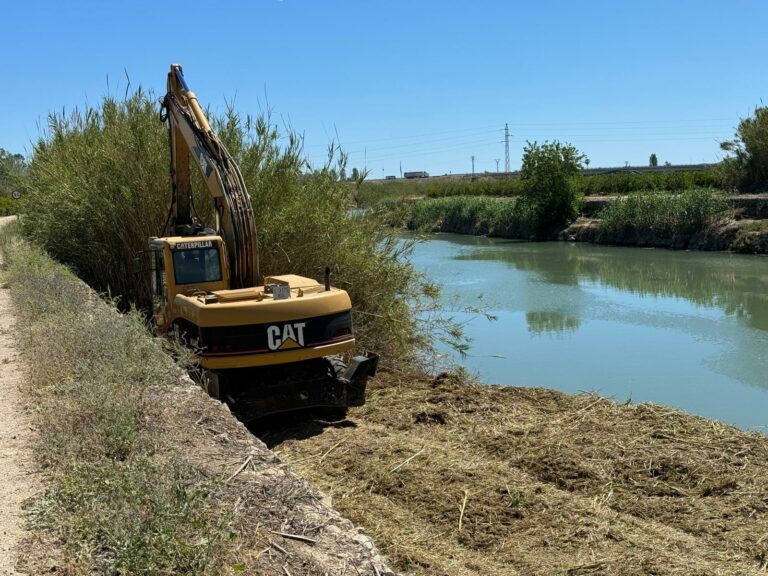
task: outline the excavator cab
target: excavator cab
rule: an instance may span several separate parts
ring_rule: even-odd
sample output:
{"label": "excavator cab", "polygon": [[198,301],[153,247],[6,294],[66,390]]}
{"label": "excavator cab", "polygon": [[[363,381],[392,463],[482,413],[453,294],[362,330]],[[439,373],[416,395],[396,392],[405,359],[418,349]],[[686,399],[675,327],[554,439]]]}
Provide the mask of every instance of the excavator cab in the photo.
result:
{"label": "excavator cab", "polygon": [[227,259],[222,240],[220,236],[205,236],[201,237],[186,237],[152,238],[149,242],[153,260],[153,304],[157,328],[162,332],[169,328],[167,320],[179,316],[179,311],[174,309],[175,298],[177,294],[192,294],[196,292],[209,292],[229,289]]}

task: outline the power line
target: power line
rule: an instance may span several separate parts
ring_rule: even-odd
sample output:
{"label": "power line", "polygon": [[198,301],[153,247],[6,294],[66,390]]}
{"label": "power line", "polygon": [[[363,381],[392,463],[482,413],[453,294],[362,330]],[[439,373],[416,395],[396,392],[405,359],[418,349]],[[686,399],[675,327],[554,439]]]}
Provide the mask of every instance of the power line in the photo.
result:
{"label": "power line", "polygon": [[[467,149],[489,148],[495,144],[503,142],[505,171],[510,172],[510,141],[517,143],[535,139],[571,140],[577,145],[597,143],[613,143],[624,142],[631,143],[677,141],[719,141],[727,138],[732,127],[714,123],[722,119],[701,119],[697,120],[638,120],[591,122],[514,123],[520,131],[514,135],[510,134],[508,123],[501,129],[493,129],[486,127],[465,128],[427,133],[416,136],[402,136],[364,140],[360,142],[380,142],[380,145],[347,152],[348,161],[353,164],[362,161],[366,166],[368,160],[375,162],[430,156]],[[503,133],[503,140],[492,135]],[[369,148],[372,154],[368,155]]]}
{"label": "power line", "polygon": [[[437,144],[457,140],[463,140],[469,137],[476,137],[498,133],[498,130],[486,130],[470,134],[457,136],[452,136],[448,137],[409,143],[399,144],[395,144],[387,146],[368,147],[369,150],[374,151],[383,151],[413,147],[422,146],[426,144]],[[359,152],[359,148],[358,150],[354,150],[347,152],[350,154],[354,154]]]}
{"label": "power line", "polygon": [[[445,147],[431,148],[431,149],[412,152],[406,154],[400,153],[389,153],[374,157],[369,157],[368,160],[373,162],[383,160],[403,158],[405,156],[409,157],[414,156],[421,156],[465,149],[481,146],[498,145],[501,141],[495,138],[463,143]],[[359,155],[349,154],[350,162],[354,163],[353,160],[359,158]]]}
{"label": "power line", "polygon": [[[364,144],[372,142],[382,142],[396,140],[404,140],[426,138],[446,134],[451,134],[484,131],[489,131],[495,127],[492,125],[486,125],[468,128],[446,130],[416,134],[387,137],[344,142],[343,145]],[[306,147],[327,147],[327,144],[314,144]],[[493,131],[498,131],[498,129],[494,129]]]}

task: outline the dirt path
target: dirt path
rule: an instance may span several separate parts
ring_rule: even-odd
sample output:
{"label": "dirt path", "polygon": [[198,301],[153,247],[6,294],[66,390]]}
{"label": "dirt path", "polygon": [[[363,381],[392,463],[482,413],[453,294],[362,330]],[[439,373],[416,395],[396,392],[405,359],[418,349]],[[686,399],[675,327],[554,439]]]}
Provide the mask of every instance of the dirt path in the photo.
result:
{"label": "dirt path", "polygon": [[[34,434],[20,388],[21,380],[21,371],[14,342],[13,329],[15,320],[8,288],[0,288],[0,576],[12,576],[23,574],[15,569],[17,558],[16,548],[26,535],[22,503],[39,489],[39,483],[34,462],[31,441]],[[14,218],[0,218],[0,227]]]}

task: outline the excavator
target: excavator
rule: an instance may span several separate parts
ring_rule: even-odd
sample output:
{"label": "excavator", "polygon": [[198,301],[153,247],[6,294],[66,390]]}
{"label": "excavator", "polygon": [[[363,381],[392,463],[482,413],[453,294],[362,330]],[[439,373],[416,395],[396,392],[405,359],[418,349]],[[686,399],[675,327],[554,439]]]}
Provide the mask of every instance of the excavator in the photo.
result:
{"label": "excavator", "polygon": [[[330,284],[330,269],[326,266],[324,282],[293,274],[260,276],[257,239],[252,202],[239,168],[211,127],[195,95],[186,84],[181,65],[173,64],[167,77],[167,91],[161,109],[161,120],[168,123],[172,195],[166,224],[160,237],[151,237],[149,243],[154,323],[158,332],[175,338],[193,350],[202,376],[200,381],[210,395],[225,402],[246,422],[276,413],[317,407],[337,418],[345,416],[348,407],[364,405],[367,378],[375,374],[378,358],[373,354],[354,356],[347,366],[339,356],[355,347],[349,293]],[[215,228],[205,228],[194,210],[190,161],[196,165],[215,211]]]}

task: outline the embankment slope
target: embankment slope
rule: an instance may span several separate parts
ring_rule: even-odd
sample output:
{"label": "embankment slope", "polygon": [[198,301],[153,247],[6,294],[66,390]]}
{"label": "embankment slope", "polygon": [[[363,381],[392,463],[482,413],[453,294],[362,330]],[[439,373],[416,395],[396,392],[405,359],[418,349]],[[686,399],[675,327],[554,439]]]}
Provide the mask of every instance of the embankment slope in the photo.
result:
{"label": "embankment slope", "polygon": [[[31,574],[62,572],[68,574],[280,574],[284,575],[355,574],[370,576],[395,576],[366,534],[330,507],[322,494],[283,463],[230,413],[225,405],[208,397],[163,351],[164,341],[151,337],[138,314],[121,315],[72,274],[39,251],[5,235],[1,246],[10,255],[7,276],[19,322],[13,334],[18,340],[19,363],[26,368],[21,382],[2,381],[2,390],[7,393],[16,388],[20,399],[36,408],[29,419],[39,432],[33,446],[34,468],[44,467],[43,492],[27,506],[32,528],[22,545],[18,570]],[[24,470],[15,470],[0,458],[0,471],[4,472],[2,510],[10,515],[0,523],[6,541],[18,540],[19,504],[28,491],[5,490],[18,487]],[[5,393],[0,410],[0,431],[10,436],[15,432],[7,427],[25,427],[20,401]],[[0,305],[6,304],[7,290],[0,290]]]}

